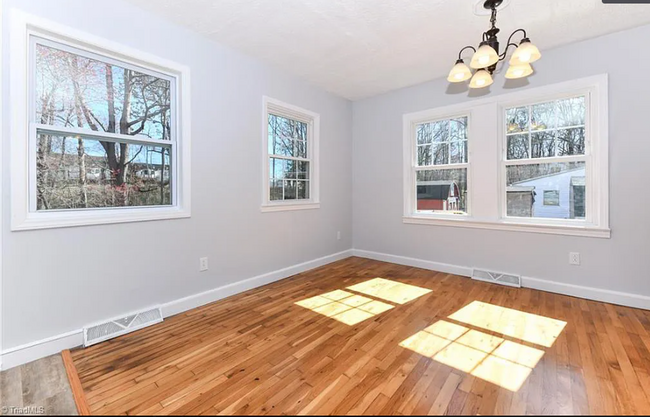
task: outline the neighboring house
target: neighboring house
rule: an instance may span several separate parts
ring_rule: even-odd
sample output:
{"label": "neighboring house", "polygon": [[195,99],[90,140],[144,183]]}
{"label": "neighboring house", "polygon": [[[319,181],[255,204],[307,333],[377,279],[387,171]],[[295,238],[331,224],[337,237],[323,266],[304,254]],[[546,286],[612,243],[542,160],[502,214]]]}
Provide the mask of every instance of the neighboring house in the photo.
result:
{"label": "neighboring house", "polygon": [[[508,202],[513,204],[513,208],[508,208],[508,215],[523,217],[535,217],[569,219],[585,217],[585,168],[580,168],[543,176],[515,183],[508,187]],[[531,214],[526,216],[526,207],[529,203],[531,208]]]}
{"label": "neighboring house", "polygon": [[458,186],[455,181],[440,180],[436,181],[421,181],[417,182],[417,210],[460,210],[460,191]]}

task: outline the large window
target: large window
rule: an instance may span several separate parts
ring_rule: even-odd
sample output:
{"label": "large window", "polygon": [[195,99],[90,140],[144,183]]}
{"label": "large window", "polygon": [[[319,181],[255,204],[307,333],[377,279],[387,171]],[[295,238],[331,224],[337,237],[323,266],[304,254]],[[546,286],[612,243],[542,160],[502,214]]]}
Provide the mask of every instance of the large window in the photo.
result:
{"label": "large window", "polygon": [[[505,168],[507,216],[527,218],[572,219],[584,219],[586,203],[585,182],[588,157],[586,135],[586,94],[572,97],[505,109],[506,137]],[[581,183],[582,192],[574,192],[575,183]]]}
{"label": "large window", "polygon": [[404,223],[424,224],[598,237],[609,237],[608,208],[608,159],[607,76],[603,75],[477,99],[442,108],[427,110],[404,115]]}
{"label": "large window", "polygon": [[265,152],[264,157],[265,167],[263,201],[262,207],[263,211],[271,211],[314,208],[318,208],[318,183],[317,179],[318,155],[318,125],[319,115],[269,98],[264,98],[264,118],[265,122],[264,137]]}
{"label": "large window", "polygon": [[415,210],[420,213],[443,214],[467,214],[468,129],[468,116],[460,116],[446,119],[417,123],[414,128],[413,136],[416,157],[413,168],[413,175],[415,179],[416,199]]}
{"label": "large window", "polygon": [[173,132],[172,100],[173,78],[143,72],[61,44],[33,37],[33,44],[35,84],[34,89],[34,120],[31,124],[32,140],[35,144],[36,188],[32,203],[35,210],[62,210],[136,206],[164,206],[173,204],[174,160],[176,136]]}
{"label": "large window", "polygon": [[[25,47],[14,49],[16,66],[12,73],[13,97],[26,103],[26,114],[17,113],[13,132],[25,132],[12,137],[13,155],[26,162],[28,170],[13,169],[15,184],[24,184],[13,189],[14,229],[21,229],[182,217],[189,216],[189,137],[179,124],[183,113],[183,123],[189,123],[188,113],[181,112],[179,96],[187,69],[179,66],[141,61],[143,54],[135,53],[133,60],[115,50],[95,47],[101,40],[72,31],[59,38],[46,30],[27,29],[27,21],[17,34],[18,41],[25,40]],[[21,52],[25,60],[26,77],[20,75]]]}

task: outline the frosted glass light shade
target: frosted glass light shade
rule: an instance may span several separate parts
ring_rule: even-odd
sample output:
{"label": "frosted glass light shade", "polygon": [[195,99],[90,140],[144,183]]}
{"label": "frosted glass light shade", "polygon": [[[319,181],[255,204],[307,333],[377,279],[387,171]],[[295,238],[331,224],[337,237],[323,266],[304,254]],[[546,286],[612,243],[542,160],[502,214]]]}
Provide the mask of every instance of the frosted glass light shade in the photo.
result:
{"label": "frosted glass light shade", "polygon": [[540,59],[541,58],[541,54],[538,48],[529,41],[522,41],[522,42],[513,54],[509,62],[512,65],[530,64]]}
{"label": "frosted glass light shade", "polygon": [[472,88],[483,88],[488,86],[493,83],[493,79],[491,75],[488,71],[484,70],[480,70],[475,73],[470,82],[469,87]]}
{"label": "frosted glass light shade", "polygon": [[510,64],[505,76],[506,79],[517,79],[526,77],[533,73],[533,69],[530,64],[524,63],[526,64],[514,65]]}
{"label": "frosted glass light shade", "polygon": [[451,70],[448,76],[447,80],[452,83],[465,81],[472,77],[472,74],[470,69],[462,60],[458,60],[454,66]]}
{"label": "frosted glass light shade", "polygon": [[482,45],[474,54],[470,63],[470,67],[475,69],[479,69],[488,67],[498,62],[499,58],[498,54],[491,46],[487,45]]}

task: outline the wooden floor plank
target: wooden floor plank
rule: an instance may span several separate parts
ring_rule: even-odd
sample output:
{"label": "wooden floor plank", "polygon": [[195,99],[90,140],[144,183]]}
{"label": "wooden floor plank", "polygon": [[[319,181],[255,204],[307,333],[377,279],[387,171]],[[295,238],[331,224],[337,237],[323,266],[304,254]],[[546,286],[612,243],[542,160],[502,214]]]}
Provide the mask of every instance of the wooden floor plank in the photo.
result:
{"label": "wooden floor plank", "polygon": [[[641,414],[650,412],[650,312],[527,289],[501,287],[443,273],[353,257],[165,319],[163,323],[88,348],[67,352],[69,371],[76,375],[78,394],[86,413],[143,415],[198,414],[206,415],[297,414],[362,414],[379,415],[444,414]],[[472,317],[462,322],[449,316],[476,302],[487,303],[489,326],[482,325]],[[326,300],[327,309],[305,308],[295,304],[314,297],[342,295],[341,290],[358,297],[346,305],[346,298]],[[542,338],[553,331],[543,327],[552,318],[566,324],[550,343]],[[365,302],[382,303],[390,309],[379,313],[361,310]],[[361,292],[348,288],[364,282],[373,291]],[[517,347],[519,355],[507,354],[506,345]],[[522,375],[515,382],[504,370]],[[406,343],[417,335],[417,344]]]}

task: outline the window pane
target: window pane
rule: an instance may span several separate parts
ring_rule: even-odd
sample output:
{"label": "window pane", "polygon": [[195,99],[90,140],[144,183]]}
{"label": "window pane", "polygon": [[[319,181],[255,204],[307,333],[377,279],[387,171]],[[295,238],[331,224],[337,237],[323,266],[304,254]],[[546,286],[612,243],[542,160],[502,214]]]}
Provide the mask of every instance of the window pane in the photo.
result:
{"label": "window pane", "polygon": [[548,103],[543,103],[537,104],[532,106],[531,111],[531,130],[542,130],[555,128],[557,126],[556,113],[556,102],[550,102]]}
{"label": "window pane", "polygon": [[422,145],[417,147],[417,156],[418,160],[417,162],[418,166],[425,166],[432,165],[432,145]]}
{"label": "window pane", "polygon": [[463,141],[461,142],[452,142],[450,145],[450,163],[467,163],[467,141]]}
{"label": "window pane", "polygon": [[519,107],[506,110],[506,120],[507,130],[506,130],[508,134],[522,132],[527,132],[529,125],[529,120],[528,107]]}
{"label": "window pane", "polygon": [[564,127],[581,126],[585,124],[585,96],[577,97],[557,101],[558,123],[558,127]]}
{"label": "window pane", "polygon": [[449,163],[449,143],[434,143],[431,148],[432,148],[433,158],[433,165],[444,165]]}
{"label": "window pane", "polygon": [[294,155],[299,158],[307,158],[307,142],[305,141],[294,141],[295,152]]}
{"label": "window pane", "polygon": [[270,200],[273,201],[278,200],[282,200],[283,198],[283,181],[281,180],[271,180],[270,183]]}
{"label": "window pane", "polygon": [[449,122],[450,131],[449,140],[454,141],[467,140],[467,117],[461,117],[463,118],[451,119]]}
{"label": "window pane", "polygon": [[285,180],[284,183],[284,199],[287,200],[291,200],[296,199],[296,197],[297,185],[295,180]]}
{"label": "window pane", "polygon": [[297,171],[298,179],[309,179],[310,166],[310,163],[308,162],[299,161],[297,164]]}
{"label": "window pane", "polygon": [[466,212],[467,185],[467,168],[462,169],[434,170],[418,171],[416,184],[417,192],[417,211],[422,212],[444,212],[462,214]]}
{"label": "window pane", "polygon": [[37,210],[55,210],[111,207],[168,205],[172,203],[170,182],[171,174],[170,159],[170,148],[165,147],[108,142],[76,137],[51,135],[39,133],[37,139]]}
{"label": "window pane", "polygon": [[129,135],[141,135],[156,139],[171,140],[171,84],[169,80],[164,79],[61,50],[37,44],[35,50],[36,122],[53,126],[78,127],[94,130]]}
{"label": "window pane", "polygon": [[529,158],[529,134],[520,134],[518,135],[512,135],[507,137],[507,159],[512,160],[521,159],[525,159]]}
{"label": "window pane", "polygon": [[468,117],[459,117],[461,118],[450,119],[433,122],[419,124],[416,128],[417,154],[417,166],[442,165],[446,165],[452,163],[467,163],[467,129]]}
{"label": "window pane", "polygon": [[269,178],[283,178],[284,174],[284,164],[282,159],[276,158],[270,158],[269,161],[269,170],[270,168]]}
{"label": "window pane", "polygon": [[[530,217],[568,219],[584,217],[585,211],[585,162],[573,162],[569,163],[555,163],[506,166],[507,178],[507,215],[517,217]],[[546,195],[545,190],[552,190],[557,192],[558,205],[545,205]]]}
{"label": "window pane", "polygon": [[269,146],[269,150],[272,154],[286,156],[307,158],[307,145],[308,125],[305,123],[269,113],[268,118]]}
{"label": "window pane", "polygon": [[554,135],[552,131],[546,131],[542,132],[538,132],[532,133],[532,157],[534,158],[551,157],[555,156],[555,142]]}
{"label": "window pane", "polygon": [[559,156],[570,155],[581,155],[585,153],[585,127],[578,127],[580,128],[562,129],[558,129],[557,134],[558,154]]}
{"label": "window pane", "polygon": [[309,193],[309,181],[298,181],[297,199],[308,199],[310,198]]}
{"label": "window pane", "polygon": [[[270,178],[281,179],[285,178],[288,179],[295,179],[298,175],[297,171],[298,165],[302,163],[298,161],[279,158],[270,157]],[[304,164],[308,164],[306,161]]]}
{"label": "window pane", "polygon": [[433,122],[420,124],[416,128],[417,144],[429,144],[435,142],[445,142],[449,140],[449,121],[447,120]]}

